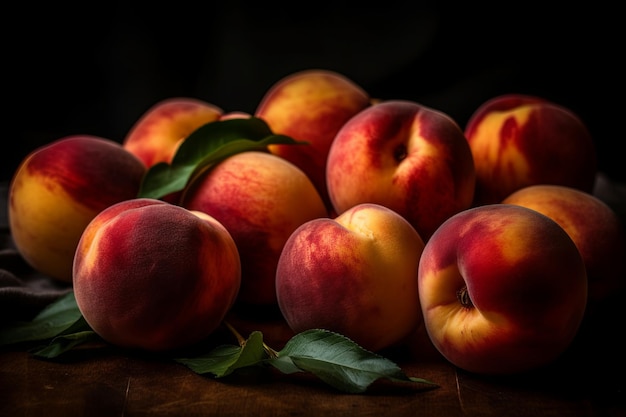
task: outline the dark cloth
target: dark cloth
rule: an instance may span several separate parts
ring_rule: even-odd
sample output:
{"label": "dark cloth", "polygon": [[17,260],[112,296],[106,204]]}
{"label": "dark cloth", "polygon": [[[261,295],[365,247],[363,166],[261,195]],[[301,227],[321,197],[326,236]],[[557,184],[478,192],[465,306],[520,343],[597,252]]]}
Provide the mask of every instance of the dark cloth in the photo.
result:
{"label": "dark cloth", "polygon": [[36,273],[26,266],[17,251],[13,249],[2,249],[0,253],[0,323],[16,320],[29,320],[48,304],[56,300],[60,296],[68,293],[71,289],[68,284],[57,284],[47,277]]}

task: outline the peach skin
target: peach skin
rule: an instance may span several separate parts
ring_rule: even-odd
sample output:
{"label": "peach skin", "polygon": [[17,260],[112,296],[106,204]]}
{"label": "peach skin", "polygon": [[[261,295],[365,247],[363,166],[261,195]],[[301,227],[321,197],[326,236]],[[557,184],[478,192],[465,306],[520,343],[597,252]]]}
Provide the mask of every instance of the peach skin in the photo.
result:
{"label": "peach skin", "polygon": [[186,347],[205,339],[220,325],[233,304],[240,286],[241,268],[237,248],[229,233],[218,221],[203,213],[190,211],[163,201],[139,198],[118,203],[103,211],[90,222],[82,236],[78,245],[73,266],[73,282],[76,301],[83,316],[92,329],[109,343],[127,348],[158,352]]}

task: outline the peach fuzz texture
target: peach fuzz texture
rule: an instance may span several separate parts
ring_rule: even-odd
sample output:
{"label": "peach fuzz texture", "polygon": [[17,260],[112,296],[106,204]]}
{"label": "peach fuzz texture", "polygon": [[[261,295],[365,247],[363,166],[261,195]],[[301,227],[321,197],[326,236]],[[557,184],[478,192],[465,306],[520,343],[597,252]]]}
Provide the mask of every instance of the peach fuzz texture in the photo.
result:
{"label": "peach fuzz texture", "polygon": [[331,71],[314,69],[294,73],[278,81],[264,95],[255,112],[255,116],[266,121],[274,133],[286,135],[300,141],[307,141],[307,145],[296,146],[290,145],[269,145],[270,152],[286,159],[302,169],[312,181],[328,208],[331,207],[326,184],[326,163],[328,152],[338,130],[353,116],[370,105],[370,97],[363,89],[347,77]]}
{"label": "peach fuzz texture", "polygon": [[219,220],[230,232],[238,247],[242,263],[242,283],[238,301],[240,305],[276,305],[275,285],[276,266],[284,244],[293,231],[304,222],[319,217],[327,217],[327,211],[316,189],[305,173],[291,163],[273,154],[264,152],[244,152],[232,156],[219,163],[190,185],[181,201],[181,205],[189,209],[204,212]]}
{"label": "peach fuzz texture", "polygon": [[345,335],[369,350],[376,351],[399,344],[422,324],[417,282],[417,270],[420,256],[424,247],[423,240],[406,220],[396,213],[382,206],[362,203],[334,219],[316,219],[303,224],[291,235],[282,252],[276,274],[276,284],[279,308],[290,327],[295,333],[314,328],[323,328]]}
{"label": "peach fuzz texture", "polygon": [[620,218],[612,208],[594,195],[569,187],[543,184],[525,187],[513,193],[503,200],[503,203],[520,205],[537,211],[551,218],[564,228],[579,249],[586,267],[588,279],[588,303],[594,307],[610,297],[617,296],[626,286],[626,230]]}
{"label": "peach fuzz texture", "polygon": [[328,189],[333,206],[339,214],[357,204],[368,202],[384,205],[404,216],[415,228],[423,239],[427,239],[445,219],[471,205],[474,189],[474,166],[469,146],[459,126],[446,114],[410,101],[393,100],[376,104],[361,112],[346,123],[337,135],[330,150],[327,167]]}
{"label": "peach fuzz texture", "polygon": [[8,209],[11,233],[16,246],[26,261],[38,271],[53,278],[68,282],[72,281],[72,260],[80,236],[87,224],[102,210],[115,203],[133,198],[137,195],[146,168],[138,159],[115,142],[99,137],[88,135],[75,135],[62,138],[31,152],[20,164],[10,183]]}
{"label": "peach fuzz texture", "polygon": [[[419,293],[426,329],[435,347],[453,364],[468,371],[489,374],[505,374],[525,371],[545,365],[557,358],[571,343],[578,331],[585,311],[587,298],[587,279],[583,262],[574,243],[558,224],[540,213],[520,206],[498,204],[469,209],[454,216],[445,222],[426,244],[419,266]],[[461,304],[458,292],[466,287],[473,306],[468,307]]]}
{"label": "peach fuzz texture", "polygon": [[97,216],[86,229],[77,248],[74,264],[74,292],[79,309],[92,329],[107,341],[118,346],[156,351],[161,351],[188,346],[209,336],[220,324],[234,302],[240,283],[240,263],[235,245],[225,228],[213,219],[199,216],[185,209],[162,201],[149,199],[135,199],[112,206]]}
{"label": "peach fuzz texture", "polygon": [[493,98],[482,104],[469,119],[465,129],[465,134],[472,150],[476,172],[475,205],[498,203],[515,190],[526,186],[544,183],[569,186],[588,192],[592,192],[597,166],[595,146],[590,133],[582,120],[569,109],[539,97],[512,94]]}
{"label": "peach fuzz texture", "polygon": [[224,113],[222,109],[210,103],[189,97],[173,97],[158,102],[148,109],[136,122],[131,128],[124,139],[123,144],[124,148],[138,157],[148,168],[160,162],[170,163],[176,151],[183,140],[197,129],[205,124],[219,120]]}

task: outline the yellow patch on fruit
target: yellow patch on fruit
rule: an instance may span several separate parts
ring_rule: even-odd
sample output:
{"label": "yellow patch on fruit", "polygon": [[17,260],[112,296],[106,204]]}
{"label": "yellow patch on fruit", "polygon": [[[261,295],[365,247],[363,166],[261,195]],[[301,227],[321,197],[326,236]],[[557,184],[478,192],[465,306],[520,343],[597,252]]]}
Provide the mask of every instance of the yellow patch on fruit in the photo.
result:
{"label": "yellow patch on fruit", "polygon": [[[464,282],[456,263],[438,270],[420,271],[420,279],[422,282],[422,288],[420,292],[424,300],[421,304],[425,305],[448,305],[456,301],[456,291],[464,286]],[[433,265],[433,263],[428,264]]]}
{"label": "yellow patch on fruit", "polygon": [[77,243],[84,228],[94,214],[81,206],[78,202],[74,203],[58,183],[47,181],[43,178],[33,179],[22,179],[13,190],[12,204],[9,208],[10,227],[14,241],[23,257],[35,268],[41,272],[66,281],[71,281],[71,265]]}
{"label": "yellow patch on fruit", "polygon": [[318,114],[325,110],[325,106],[318,104],[326,102],[341,103],[342,100],[349,104],[349,99],[337,94],[336,88],[322,80],[314,79],[304,78],[293,83],[285,84],[279,91],[280,95],[285,98],[282,100],[276,100],[276,104],[268,107],[264,112],[262,116],[268,123],[274,132],[279,133],[288,128],[292,128],[292,121],[290,117],[285,117],[286,114],[293,114],[296,118],[296,113],[293,112],[294,107],[307,109],[307,111],[297,114],[297,117],[303,119],[314,120]]}
{"label": "yellow patch on fruit", "polygon": [[458,301],[445,305],[441,305],[437,307],[429,312],[429,321],[428,332],[438,340],[447,340],[448,343],[458,346],[463,345],[472,345],[484,343],[485,335],[496,332],[496,329],[505,325],[501,324],[502,319],[498,317],[492,318],[488,318],[481,313],[478,309],[464,307]]}
{"label": "yellow patch on fruit", "polygon": [[[511,129],[511,125],[518,126],[524,126],[528,121],[532,112],[532,107],[527,106],[514,111],[500,112],[494,112],[486,115],[484,120],[478,127],[472,139],[471,148],[475,161],[497,161],[499,181],[505,181],[508,177],[515,183],[518,178],[528,179],[530,171],[528,161],[517,145],[517,129]],[[492,166],[478,163],[475,170],[482,176],[491,174]]]}
{"label": "yellow patch on fruit", "polygon": [[[524,231],[518,222],[514,224],[510,223],[506,219],[502,219],[499,230],[498,242],[499,242],[500,251],[499,255],[503,261],[512,266],[527,255],[529,245],[524,238]],[[528,224],[528,228],[532,228],[532,225]]]}

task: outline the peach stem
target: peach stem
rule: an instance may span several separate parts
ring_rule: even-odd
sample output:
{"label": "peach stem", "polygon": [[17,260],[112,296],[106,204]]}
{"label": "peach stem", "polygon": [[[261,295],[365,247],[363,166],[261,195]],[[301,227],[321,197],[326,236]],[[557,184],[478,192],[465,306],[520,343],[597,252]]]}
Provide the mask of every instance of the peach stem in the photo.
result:
{"label": "peach stem", "polygon": [[466,285],[456,292],[456,294],[457,298],[463,307],[468,308],[472,308],[473,304],[469,295]]}

